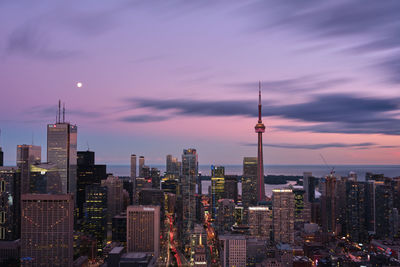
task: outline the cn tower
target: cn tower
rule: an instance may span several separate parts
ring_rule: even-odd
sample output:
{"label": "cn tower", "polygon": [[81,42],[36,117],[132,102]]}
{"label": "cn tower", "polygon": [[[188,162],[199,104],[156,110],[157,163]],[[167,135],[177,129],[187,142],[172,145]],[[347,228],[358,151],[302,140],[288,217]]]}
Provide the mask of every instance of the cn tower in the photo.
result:
{"label": "cn tower", "polygon": [[262,110],[261,99],[261,82],[259,82],[259,94],[258,115],[258,122],[255,127],[255,131],[258,135],[258,144],[257,165],[257,179],[256,183],[257,191],[257,198],[258,202],[264,201],[265,199],[264,173],[263,156],[263,150],[262,135],[265,131],[265,126],[262,122],[262,113],[261,108]]}

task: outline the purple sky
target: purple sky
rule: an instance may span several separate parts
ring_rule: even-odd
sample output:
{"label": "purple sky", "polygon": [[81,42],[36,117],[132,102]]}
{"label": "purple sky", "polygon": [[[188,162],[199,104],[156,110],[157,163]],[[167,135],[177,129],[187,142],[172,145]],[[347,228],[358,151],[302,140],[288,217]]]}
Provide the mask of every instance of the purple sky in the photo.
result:
{"label": "purple sky", "polygon": [[[183,148],[198,148],[200,164],[241,164],[243,156],[256,156],[254,126],[256,122],[258,81],[262,80],[264,122],[268,128],[264,138],[266,164],[322,164],[320,153],[332,164],[400,164],[400,91],[400,2],[396,0],[382,1],[263,1],[81,1],[76,7],[69,1],[24,1],[0,0],[0,127],[2,131],[0,144],[5,152],[6,164],[15,165],[16,145],[33,142],[41,147],[45,159],[46,124],[54,122],[58,99],[66,103],[68,121],[78,124],[78,149],[85,150],[88,144],[96,153],[97,163],[128,164],[131,153],[145,156],[150,164],[164,163],[166,154],[181,155]],[[84,83],[82,88],[75,87],[78,81]]]}

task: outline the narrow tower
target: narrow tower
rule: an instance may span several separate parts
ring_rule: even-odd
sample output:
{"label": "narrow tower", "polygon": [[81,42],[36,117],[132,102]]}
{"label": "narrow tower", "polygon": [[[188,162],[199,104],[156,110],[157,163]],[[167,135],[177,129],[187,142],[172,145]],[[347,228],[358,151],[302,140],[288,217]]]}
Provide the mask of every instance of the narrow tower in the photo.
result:
{"label": "narrow tower", "polygon": [[257,165],[257,184],[256,182],[257,190],[257,198],[258,202],[266,200],[265,199],[264,175],[263,156],[263,152],[262,135],[265,131],[265,126],[262,122],[262,115],[261,108],[262,110],[261,99],[261,82],[259,82],[259,94],[258,115],[258,122],[255,127],[255,131],[258,135],[258,144]]}

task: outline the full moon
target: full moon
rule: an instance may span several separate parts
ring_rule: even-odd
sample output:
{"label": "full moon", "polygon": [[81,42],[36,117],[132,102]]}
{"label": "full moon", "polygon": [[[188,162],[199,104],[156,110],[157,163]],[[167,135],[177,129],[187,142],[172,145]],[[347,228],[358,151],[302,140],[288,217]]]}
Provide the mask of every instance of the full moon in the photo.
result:
{"label": "full moon", "polygon": [[79,82],[75,85],[79,88],[81,88],[83,84],[80,82]]}

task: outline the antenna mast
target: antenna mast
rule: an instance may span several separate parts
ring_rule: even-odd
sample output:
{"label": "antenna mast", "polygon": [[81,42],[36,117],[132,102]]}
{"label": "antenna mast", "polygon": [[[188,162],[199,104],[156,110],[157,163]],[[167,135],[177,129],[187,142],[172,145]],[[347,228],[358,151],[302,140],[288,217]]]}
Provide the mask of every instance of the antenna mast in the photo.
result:
{"label": "antenna mast", "polygon": [[61,100],[59,100],[58,109],[58,123],[62,122],[61,121]]}
{"label": "antenna mast", "polygon": [[63,103],[63,123],[65,123],[65,103]]}

